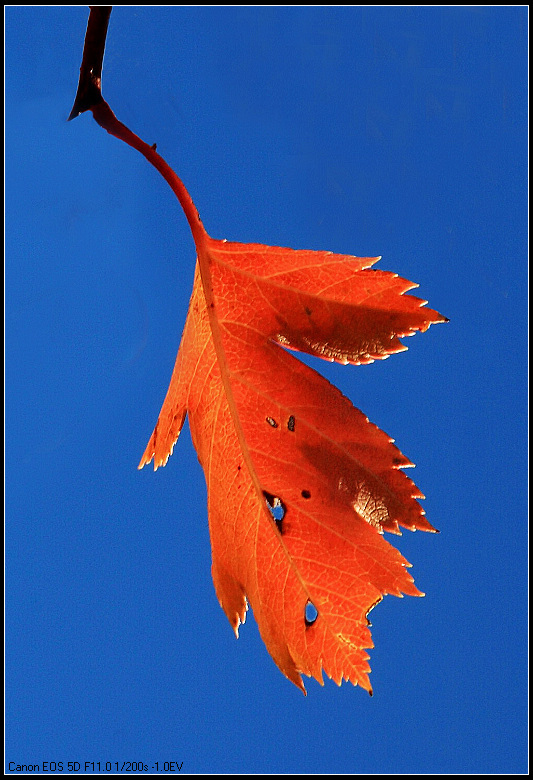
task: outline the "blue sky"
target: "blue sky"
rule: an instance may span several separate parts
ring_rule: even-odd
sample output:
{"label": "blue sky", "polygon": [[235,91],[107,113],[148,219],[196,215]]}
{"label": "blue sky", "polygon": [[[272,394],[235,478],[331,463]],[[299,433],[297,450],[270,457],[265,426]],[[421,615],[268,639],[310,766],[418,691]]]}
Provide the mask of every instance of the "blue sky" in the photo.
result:
{"label": "blue sky", "polygon": [[451,320],[407,341],[409,351],[365,367],[317,366],[418,465],[411,475],[426,495],[425,510],[441,534],[406,533],[392,540],[413,565],[412,571],[425,599],[387,597],[372,613],[374,648],[371,653],[373,699],[359,688],[307,682],[307,699],[282,676],[266,652],[250,614],[237,642],[212,590],[204,479],[186,429],[166,469],[136,471],[166,391],[185,317],[194,266],[194,246],[184,217],[167,185],[136,152],[104,133],[88,114],[66,123],[75,96],[88,10],[84,7],[12,7],[6,8],[6,651],[6,756],[17,764],[84,762],[144,763],[153,771],[171,760],[190,773],[517,773],[527,771],[527,140],[527,9],[523,7],[116,7],[112,13],[104,67],[104,95],[119,118],[158,150],[183,178],[212,237],[382,257],[380,266],[421,284],[417,293]]}

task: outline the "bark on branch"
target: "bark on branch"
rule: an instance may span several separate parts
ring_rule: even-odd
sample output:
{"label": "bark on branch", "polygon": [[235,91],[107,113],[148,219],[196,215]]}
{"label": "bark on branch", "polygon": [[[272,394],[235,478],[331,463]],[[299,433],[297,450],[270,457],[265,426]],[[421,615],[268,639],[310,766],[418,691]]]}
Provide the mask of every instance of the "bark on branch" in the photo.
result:
{"label": "bark on branch", "polygon": [[101,75],[108,25],[112,6],[90,6],[90,12],[86,34],[78,88],[74,104],[68,120],[72,120],[98,103],[102,101],[101,88]]}

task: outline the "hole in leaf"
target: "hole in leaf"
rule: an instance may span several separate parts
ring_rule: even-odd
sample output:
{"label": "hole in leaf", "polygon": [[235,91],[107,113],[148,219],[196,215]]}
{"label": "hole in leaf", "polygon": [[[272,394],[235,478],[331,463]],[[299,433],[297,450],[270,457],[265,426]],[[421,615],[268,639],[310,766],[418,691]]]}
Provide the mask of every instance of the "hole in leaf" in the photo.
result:
{"label": "hole in leaf", "polygon": [[310,499],[311,495],[310,491],[306,490],[302,490],[301,494],[304,499]]}
{"label": "hole in leaf", "polygon": [[307,627],[308,627],[314,624],[318,616],[318,612],[316,608],[312,602],[309,599],[306,604],[305,611],[305,623]]}
{"label": "hole in leaf", "polygon": [[266,419],[266,421],[271,427],[276,428],[278,427],[278,423],[271,417],[267,416]]}
{"label": "hole in leaf", "polygon": [[279,531],[282,532],[282,522],[285,515],[285,507],[280,498],[266,491],[263,491],[267,506],[271,514],[277,525]]}
{"label": "hole in leaf", "polygon": [[287,425],[289,431],[294,432],[295,428],[295,418],[292,414],[289,418]]}

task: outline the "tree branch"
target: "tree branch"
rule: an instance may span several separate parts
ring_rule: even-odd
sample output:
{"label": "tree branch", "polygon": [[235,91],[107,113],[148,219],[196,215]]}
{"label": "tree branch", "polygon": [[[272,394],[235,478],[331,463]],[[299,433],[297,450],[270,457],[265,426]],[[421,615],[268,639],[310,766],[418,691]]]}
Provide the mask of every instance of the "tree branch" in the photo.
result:
{"label": "tree branch", "polygon": [[103,100],[101,93],[101,80],[102,68],[107,32],[112,6],[90,6],[90,12],[86,34],[78,88],[73,107],[68,119],[70,121]]}

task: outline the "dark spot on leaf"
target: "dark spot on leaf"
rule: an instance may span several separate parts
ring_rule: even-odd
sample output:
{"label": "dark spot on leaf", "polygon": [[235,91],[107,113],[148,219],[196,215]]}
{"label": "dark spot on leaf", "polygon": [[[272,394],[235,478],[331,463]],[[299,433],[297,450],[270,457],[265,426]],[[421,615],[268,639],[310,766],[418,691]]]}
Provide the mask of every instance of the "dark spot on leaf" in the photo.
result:
{"label": "dark spot on leaf", "polygon": [[289,418],[287,425],[289,431],[294,432],[295,428],[295,418],[292,414]]}
{"label": "dark spot on leaf", "polygon": [[306,306],[305,309],[305,313],[309,316],[311,316],[312,312],[311,309]]}
{"label": "dark spot on leaf", "polygon": [[310,491],[306,490],[302,490],[301,494],[304,499],[308,499],[312,496],[311,495]]}
{"label": "dark spot on leaf", "polygon": [[271,417],[267,416],[266,419],[266,421],[271,427],[276,428],[278,427],[278,423]]}
{"label": "dark spot on leaf", "polygon": [[279,532],[283,534],[282,523],[286,512],[284,504],[280,498],[266,491],[263,491],[267,506],[272,516],[276,523]]}
{"label": "dark spot on leaf", "polygon": [[315,622],[318,616],[318,612],[316,608],[312,602],[308,600],[305,607],[305,621],[306,627],[312,626]]}
{"label": "dark spot on leaf", "polygon": [[237,471],[240,471],[242,467],[240,466],[242,465],[238,465],[237,469],[239,470]]}
{"label": "dark spot on leaf", "polygon": [[393,458],[393,465],[399,465],[402,463],[402,459],[397,457],[395,458]]}

